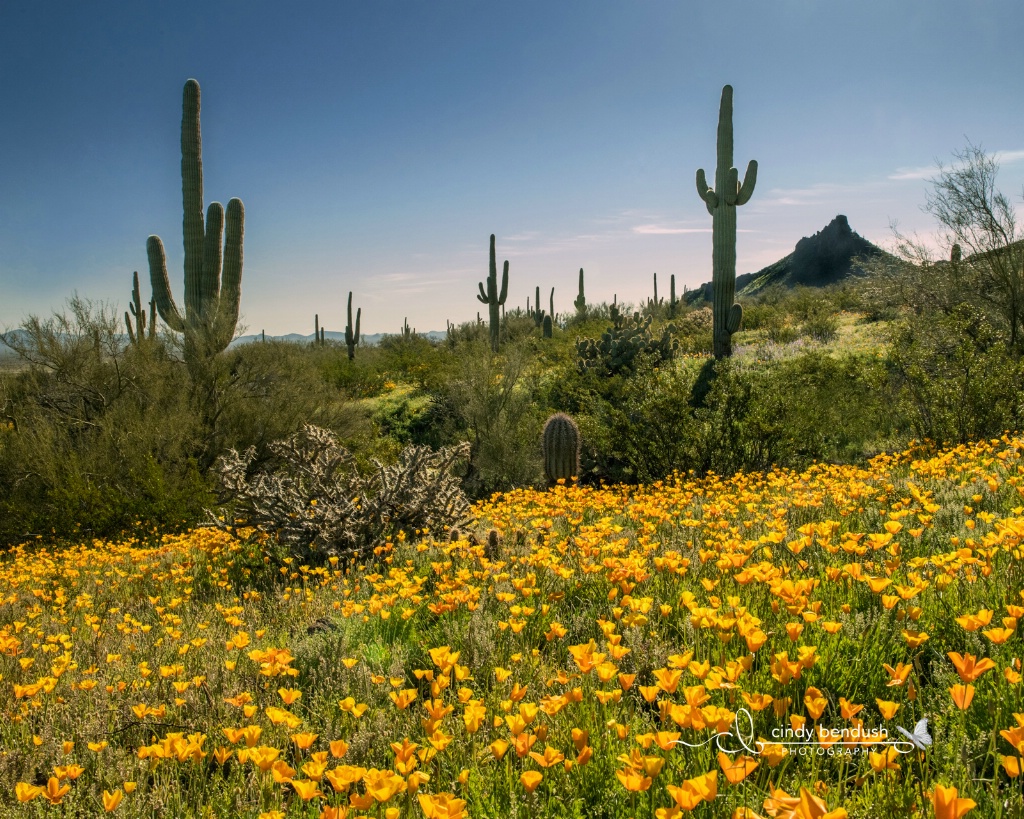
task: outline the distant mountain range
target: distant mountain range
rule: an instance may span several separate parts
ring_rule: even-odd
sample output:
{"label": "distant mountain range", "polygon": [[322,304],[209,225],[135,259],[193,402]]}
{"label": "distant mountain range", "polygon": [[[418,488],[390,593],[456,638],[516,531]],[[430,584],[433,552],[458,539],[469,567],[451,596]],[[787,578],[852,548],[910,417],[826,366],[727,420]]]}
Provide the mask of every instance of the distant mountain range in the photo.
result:
{"label": "distant mountain range", "polygon": [[[266,340],[302,343],[312,343],[314,339],[314,334],[306,334],[290,333],[285,335],[275,336],[266,336]],[[385,335],[397,335],[384,333],[370,334],[360,334],[359,345],[377,345]],[[263,340],[262,334],[251,334],[238,337],[231,342],[230,347]],[[325,339],[344,344],[345,340],[345,331],[336,332],[324,330]],[[446,331],[429,331],[424,333],[416,333],[417,336],[438,340],[444,340],[447,336]]]}
{"label": "distant mountain range", "polygon": [[[824,228],[810,237],[805,237],[798,241],[793,252],[776,262],[758,271],[736,276],[736,296],[752,296],[771,286],[792,287],[799,285],[811,287],[823,287],[863,273],[862,269],[853,262],[858,257],[871,258],[888,254],[852,230],[845,215],[838,215]],[[712,298],[712,282],[707,282],[686,294],[687,303],[703,299],[710,302]]]}

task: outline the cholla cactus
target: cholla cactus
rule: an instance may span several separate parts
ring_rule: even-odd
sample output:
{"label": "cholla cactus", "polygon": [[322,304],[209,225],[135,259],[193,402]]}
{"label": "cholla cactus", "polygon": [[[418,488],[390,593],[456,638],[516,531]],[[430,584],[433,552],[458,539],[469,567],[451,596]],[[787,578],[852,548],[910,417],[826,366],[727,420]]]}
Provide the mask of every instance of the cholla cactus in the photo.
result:
{"label": "cholla cactus", "polygon": [[253,527],[275,535],[294,557],[306,562],[320,562],[335,556],[347,564],[371,560],[374,548],[399,531],[410,535],[425,529],[440,531],[469,522],[470,505],[451,469],[470,454],[468,443],[435,451],[413,445],[402,451],[396,464],[385,466],[375,461],[375,469],[366,477],[357,470],[355,460],[330,431],[307,424],[299,433],[269,446],[278,464],[275,470],[247,476],[256,451],[251,447],[241,454],[234,450],[219,459],[216,467],[222,487],[233,501],[233,511],[224,515],[227,524],[214,517],[214,522],[226,528]]}

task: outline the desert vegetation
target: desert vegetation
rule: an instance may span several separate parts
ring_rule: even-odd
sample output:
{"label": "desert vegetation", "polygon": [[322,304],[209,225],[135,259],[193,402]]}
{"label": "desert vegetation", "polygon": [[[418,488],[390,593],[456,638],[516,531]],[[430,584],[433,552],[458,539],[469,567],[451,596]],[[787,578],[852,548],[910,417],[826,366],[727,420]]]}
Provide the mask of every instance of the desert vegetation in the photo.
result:
{"label": "desert vegetation", "polygon": [[[588,300],[582,268],[575,298],[536,285],[531,304],[509,304],[509,262],[500,267],[495,234],[465,313],[484,303],[487,315],[449,323],[443,338],[408,327],[368,345],[349,292],[344,343],[325,338],[318,310],[314,343],[229,343],[238,330],[244,210],[239,199],[203,210],[197,83],[184,91],[182,138],[186,254],[184,302],[175,303],[160,239],[149,237],[151,301],[134,277],[128,311],[74,294],[55,316],[31,316],[3,337],[16,362],[0,373],[0,803],[8,815],[318,817],[819,817],[1024,815],[1020,778],[1024,747],[1019,620],[1024,615],[1021,252],[1012,205],[994,188],[995,162],[973,145],[936,179],[928,207],[946,232],[943,259],[897,233],[893,252],[839,260],[851,273],[820,287],[758,279],[749,290],[735,286],[735,209],[754,194],[756,162],[740,182],[732,163],[732,89],[722,91],[715,188],[698,174],[698,190],[714,220],[714,280],[694,294],[663,293],[634,304]],[[805,239],[798,262],[836,257]]]}

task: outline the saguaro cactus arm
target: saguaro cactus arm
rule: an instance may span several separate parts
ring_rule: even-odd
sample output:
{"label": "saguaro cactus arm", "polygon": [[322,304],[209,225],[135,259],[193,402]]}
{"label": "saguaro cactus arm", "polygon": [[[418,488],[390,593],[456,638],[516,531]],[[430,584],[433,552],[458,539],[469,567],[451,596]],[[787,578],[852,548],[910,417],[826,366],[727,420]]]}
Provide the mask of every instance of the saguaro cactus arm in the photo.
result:
{"label": "saguaro cactus arm", "polygon": [[171,290],[167,273],[166,256],[162,241],[159,236],[153,235],[147,239],[147,252],[154,296],[160,316],[172,331],[185,333],[185,323],[180,311],[174,300]]}

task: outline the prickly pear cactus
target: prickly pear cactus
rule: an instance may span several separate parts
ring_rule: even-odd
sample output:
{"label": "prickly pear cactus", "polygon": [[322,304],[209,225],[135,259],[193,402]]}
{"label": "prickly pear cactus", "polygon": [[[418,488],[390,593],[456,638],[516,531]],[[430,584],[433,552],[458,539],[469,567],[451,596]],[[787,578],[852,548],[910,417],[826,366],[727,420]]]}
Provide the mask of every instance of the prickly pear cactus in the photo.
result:
{"label": "prickly pear cactus", "polygon": [[611,309],[613,326],[604,333],[600,340],[588,339],[578,340],[576,345],[578,370],[582,373],[591,371],[603,376],[632,373],[636,366],[638,357],[645,354],[659,361],[672,360],[678,351],[679,343],[673,336],[676,331],[675,324],[670,324],[663,328],[661,336],[656,339],[650,329],[652,321],[651,315],[643,316],[637,311],[630,317],[624,317],[614,304]]}

